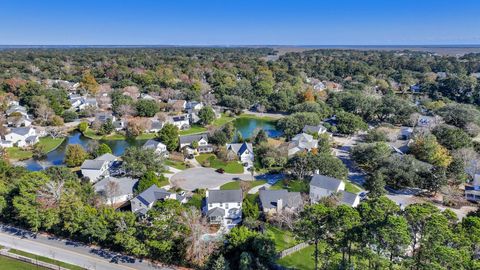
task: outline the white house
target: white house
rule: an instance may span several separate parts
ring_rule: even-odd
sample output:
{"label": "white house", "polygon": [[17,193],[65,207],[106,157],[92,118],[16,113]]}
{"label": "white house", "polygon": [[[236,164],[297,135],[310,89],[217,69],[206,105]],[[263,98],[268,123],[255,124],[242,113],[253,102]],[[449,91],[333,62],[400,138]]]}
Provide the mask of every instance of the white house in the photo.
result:
{"label": "white house", "polygon": [[168,153],[166,145],[158,141],[151,139],[150,139],[143,145],[143,149],[152,149],[156,152],[154,153],[163,154],[169,155],[168,154]]}
{"label": "white house", "polygon": [[191,113],[193,112],[197,112],[201,110],[204,106],[202,102],[192,101],[190,101],[186,103],[186,108],[187,112]]}
{"label": "white house", "polygon": [[185,114],[185,115],[174,116],[169,118],[168,121],[170,123],[176,126],[180,130],[189,128],[190,126],[190,121],[189,116]]}
{"label": "white house", "polygon": [[150,123],[150,127],[148,128],[148,132],[151,133],[156,133],[160,131],[163,127],[164,123],[162,121],[158,120],[152,120]]}
{"label": "white house", "polygon": [[128,123],[124,120],[120,119],[115,121],[114,120],[113,125],[116,131],[120,131],[126,128],[127,124]]}
{"label": "white house", "polygon": [[480,174],[475,174],[474,177],[473,181],[471,184],[467,185],[465,185],[465,198],[466,200],[480,202]]}
{"label": "white house", "polygon": [[107,120],[111,120],[112,122],[112,123],[116,121],[116,118],[112,113],[108,112],[100,112],[95,114],[95,120],[100,122],[103,123],[107,121]]}
{"label": "white house", "polygon": [[134,198],[130,201],[131,205],[131,212],[138,214],[145,215],[147,212],[157,201],[171,199],[180,201],[182,203],[186,203],[186,199],[184,196],[177,194],[168,192],[168,191],[155,185],[152,185],[147,189]]}
{"label": "white house", "polygon": [[318,174],[314,174],[310,183],[310,192],[309,196],[312,203],[316,203],[323,198],[331,196],[334,194],[338,194],[340,198],[342,204],[346,204],[355,207],[360,203],[360,195],[356,194],[345,191],[345,184],[342,180]]}
{"label": "white house", "polygon": [[251,143],[243,142],[245,143],[237,143],[227,144],[226,147],[227,151],[231,151],[235,153],[238,156],[241,163],[247,163],[249,167],[250,166],[253,166],[254,158],[254,156],[253,147]]}
{"label": "white house", "polygon": [[31,127],[20,127],[18,128],[12,128],[10,132],[9,133],[5,135],[5,140],[1,142],[3,147],[8,147],[7,145],[22,147],[31,146],[35,144],[39,141],[39,138],[35,129]]}
{"label": "white house", "polygon": [[192,143],[196,142],[198,145],[195,150],[199,153],[209,153],[213,151],[213,146],[208,143],[208,133],[202,133],[200,134],[195,134],[191,135],[179,136],[179,142],[180,146],[179,148],[181,149],[185,147],[189,147],[194,148]]}
{"label": "white house", "polygon": [[222,225],[225,229],[231,229],[242,221],[242,207],[243,195],[241,189],[237,190],[206,190],[206,201],[205,214],[208,221],[212,224],[218,224]]}
{"label": "white house", "polygon": [[127,177],[118,178],[112,177],[106,177],[98,182],[93,186],[97,194],[101,195],[105,203],[109,205],[114,205],[123,203],[133,198],[134,191],[134,187],[138,181],[134,179]]}
{"label": "white house", "polygon": [[13,114],[18,114],[23,116],[28,117],[27,109],[26,108],[22,106],[17,104],[14,104],[10,106],[9,107],[6,111],[6,115],[9,116],[10,116]]}
{"label": "white house", "polygon": [[290,144],[289,142],[288,151],[288,156],[291,156],[299,152],[304,151],[310,151],[314,148],[317,148],[318,144],[318,140],[315,140],[312,135],[310,135],[306,133],[301,133],[292,138]]}
{"label": "white house", "polygon": [[118,160],[118,157],[108,153],[100,156],[93,160],[88,159],[84,161],[81,167],[81,171],[83,176],[89,178],[91,182],[95,182],[101,179],[101,178],[109,176],[109,169],[114,162]]}
{"label": "white house", "polygon": [[16,116],[12,115],[7,118],[7,125],[10,127],[27,127],[31,126],[32,122],[30,116],[23,116],[25,115]]}

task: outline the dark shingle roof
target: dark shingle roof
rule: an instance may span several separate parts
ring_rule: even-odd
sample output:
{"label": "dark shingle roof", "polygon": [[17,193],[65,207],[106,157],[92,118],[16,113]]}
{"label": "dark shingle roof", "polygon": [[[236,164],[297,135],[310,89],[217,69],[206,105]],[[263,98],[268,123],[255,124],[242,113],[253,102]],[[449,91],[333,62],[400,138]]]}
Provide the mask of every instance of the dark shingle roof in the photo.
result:
{"label": "dark shingle roof", "polygon": [[239,188],[238,190],[212,190],[208,191],[207,203],[216,203],[235,202],[242,202],[242,196],[243,198],[242,192]]}
{"label": "dark shingle roof", "polygon": [[341,198],[341,202],[348,205],[353,206],[353,205],[355,201],[358,196],[358,194],[348,192],[344,191],[342,191]]}
{"label": "dark shingle roof", "polygon": [[202,138],[208,141],[208,133],[200,133],[202,134],[197,134],[181,136],[179,138],[180,144],[190,144],[194,141],[200,141]]}
{"label": "dark shingle roof", "polygon": [[99,170],[100,169],[104,166],[105,162],[109,162],[105,160],[85,160],[81,166],[81,170],[82,169]]}
{"label": "dark shingle roof", "polygon": [[225,216],[225,210],[221,208],[217,207],[216,207],[212,209],[211,209],[207,212],[207,216],[210,217],[216,217],[221,216],[221,217]]}
{"label": "dark shingle roof", "polygon": [[302,200],[300,192],[289,192],[283,189],[281,190],[260,190],[260,200],[263,208],[268,208],[268,209],[277,207],[277,203],[280,198],[283,202],[283,207],[294,208],[298,207],[301,204]]}
{"label": "dark shingle roof", "polygon": [[342,182],[342,180],[318,174],[314,174],[312,178],[310,185],[312,185],[321,188],[334,191],[338,190],[338,189]]}
{"label": "dark shingle roof", "polygon": [[167,198],[171,193],[164,189],[160,188],[155,185],[153,185],[138,195],[136,198],[146,205],[148,205],[158,200],[161,200]]}

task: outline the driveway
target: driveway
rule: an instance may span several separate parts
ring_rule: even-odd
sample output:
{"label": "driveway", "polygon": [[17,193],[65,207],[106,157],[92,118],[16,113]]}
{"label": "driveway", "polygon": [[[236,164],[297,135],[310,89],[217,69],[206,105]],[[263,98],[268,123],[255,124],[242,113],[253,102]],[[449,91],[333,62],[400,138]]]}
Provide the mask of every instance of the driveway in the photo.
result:
{"label": "driveway", "polygon": [[333,149],[336,156],[345,164],[349,171],[348,175],[348,179],[352,182],[356,183],[357,185],[364,186],[366,174],[358,168],[356,167],[354,162],[351,158],[351,153],[352,149],[356,144],[358,140],[358,136],[346,137],[338,137],[334,136],[334,141],[343,146]]}
{"label": "driveway", "polygon": [[196,189],[213,189],[218,188],[222,185],[229,182],[236,180],[238,178],[244,180],[251,181],[253,177],[249,174],[222,174],[215,172],[215,169],[209,168],[193,168],[187,169],[175,174],[170,178],[170,182],[172,186],[176,186],[188,191],[192,191]]}

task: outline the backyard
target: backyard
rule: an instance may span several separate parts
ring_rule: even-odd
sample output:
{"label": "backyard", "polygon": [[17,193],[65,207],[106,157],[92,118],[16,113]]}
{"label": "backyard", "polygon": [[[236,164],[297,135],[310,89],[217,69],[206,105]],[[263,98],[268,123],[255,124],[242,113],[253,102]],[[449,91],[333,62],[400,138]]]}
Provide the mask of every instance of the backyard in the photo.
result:
{"label": "backyard", "polygon": [[277,263],[285,267],[301,270],[309,270],[314,269],[314,259],[313,255],[314,251],[314,246],[312,245],[305,248],[290,255],[285,257],[278,260]]}
{"label": "backyard", "polygon": [[230,182],[225,184],[220,187],[221,190],[229,190],[240,189],[241,182],[245,182],[250,184],[250,189],[252,188],[266,183],[266,181],[264,180],[258,180],[254,181],[236,181]]}
{"label": "backyard", "polygon": [[[38,144],[37,142],[36,146],[43,150],[41,151],[45,154],[50,152],[57,148],[65,139],[66,138],[53,138],[49,136],[48,137],[44,137],[40,138]],[[16,160],[25,160],[30,158],[33,156],[33,152],[30,150],[25,149],[17,147],[8,147],[10,148],[6,148],[6,151],[9,159]]]}
{"label": "backyard", "polygon": [[[14,249],[10,249],[9,252],[15,254],[31,258],[40,261],[48,263],[61,267],[73,270],[80,270],[85,269],[81,267],[56,260],[26,252],[19,250]],[[42,268],[38,268],[34,266],[36,268],[25,268],[28,269],[44,269]],[[13,268],[11,269],[15,269],[17,268]]]}
{"label": "backyard", "polygon": [[267,225],[267,229],[266,231],[267,235],[271,236],[273,239],[275,243],[276,251],[279,252],[299,244],[299,242],[295,237],[292,232],[285,230],[283,230],[277,227],[271,225]]}
{"label": "backyard", "polygon": [[238,174],[240,174],[244,172],[244,168],[242,164],[241,164],[237,161],[233,161],[225,162],[218,159],[215,154],[201,154],[195,157],[198,162],[203,166],[205,167],[209,167],[217,169],[221,168],[225,170],[225,173]]}
{"label": "backyard", "polygon": [[0,265],[3,267],[0,269],[9,270],[42,270],[46,269],[46,268],[33,265],[33,264],[28,263],[13,259],[8,257],[2,256],[0,256]]}

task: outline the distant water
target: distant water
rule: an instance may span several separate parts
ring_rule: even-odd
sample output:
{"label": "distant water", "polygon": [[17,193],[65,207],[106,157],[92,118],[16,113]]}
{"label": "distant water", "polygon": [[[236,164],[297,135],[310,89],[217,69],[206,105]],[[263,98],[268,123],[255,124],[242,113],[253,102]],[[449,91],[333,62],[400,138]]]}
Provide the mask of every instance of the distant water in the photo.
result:
{"label": "distant water", "polygon": [[265,130],[268,136],[272,138],[279,137],[283,135],[282,131],[277,129],[274,121],[263,120],[251,118],[239,118],[234,121],[234,125],[237,130],[241,133],[244,139],[250,138],[255,135],[256,131],[257,133],[259,129]]}

